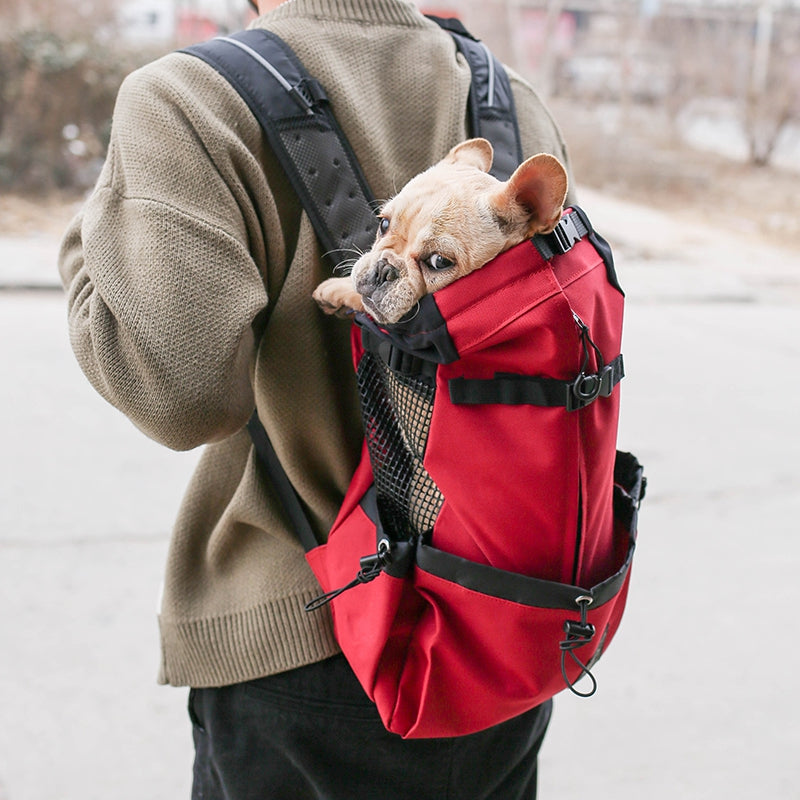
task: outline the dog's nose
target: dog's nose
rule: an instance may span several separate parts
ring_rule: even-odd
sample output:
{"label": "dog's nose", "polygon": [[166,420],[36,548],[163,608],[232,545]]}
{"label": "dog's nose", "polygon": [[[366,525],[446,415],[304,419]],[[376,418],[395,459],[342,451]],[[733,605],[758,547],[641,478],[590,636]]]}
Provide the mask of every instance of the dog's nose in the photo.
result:
{"label": "dog's nose", "polygon": [[396,280],[399,276],[399,271],[385,259],[381,259],[376,262],[375,268],[375,272],[378,286],[383,285],[384,283]]}

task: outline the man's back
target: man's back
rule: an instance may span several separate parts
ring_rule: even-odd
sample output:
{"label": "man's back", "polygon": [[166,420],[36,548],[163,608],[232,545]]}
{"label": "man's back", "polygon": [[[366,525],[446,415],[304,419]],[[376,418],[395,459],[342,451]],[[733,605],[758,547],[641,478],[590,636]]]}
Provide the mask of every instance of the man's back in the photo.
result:
{"label": "man's back", "polygon": [[[308,615],[303,606],[320,592],[299,545],[259,467],[245,426],[255,405],[286,471],[322,540],[331,526],[359,456],[362,437],[350,355],[348,322],[323,316],[310,295],[326,274],[313,230],[248,108],[220,74],[191,55],[171,54],[128,77],[120,92],[106,165],[95,190],[65,237],[59,269],[69,293],[71,338],[78,361],[97,390],[151,437],[177,450],[208,445],[184,499],[172,536],[161,611],[161,682],[198,687],[238,685],[320,662],[339,652],[327,613]],[[466,108],[471,72],[448,35],[402,0],[293,0],[254,23],[274,31],[289,44],[325,89],[376,198],[385,198],[468,136]],[[525,157],[544,150],[566,161],[561,135],[530,87],[511,76]]]}

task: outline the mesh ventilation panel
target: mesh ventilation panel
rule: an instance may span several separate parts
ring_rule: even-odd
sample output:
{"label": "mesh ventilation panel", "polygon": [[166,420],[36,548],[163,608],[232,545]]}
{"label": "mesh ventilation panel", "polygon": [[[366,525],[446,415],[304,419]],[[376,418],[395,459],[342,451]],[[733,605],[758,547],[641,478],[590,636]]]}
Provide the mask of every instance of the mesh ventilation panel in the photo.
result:
{"label": "mesh ventilation panel", "polygon": [[364,427],[374,477],[379,509],[385,532],[395,541],[429,535],[443,502],[443,496],[422,464],[432,415],[435,386],[431,380],[416,376],[412,377],[393,371],[377,355],[367,352],[361,358],[358,370],[358,379]]}

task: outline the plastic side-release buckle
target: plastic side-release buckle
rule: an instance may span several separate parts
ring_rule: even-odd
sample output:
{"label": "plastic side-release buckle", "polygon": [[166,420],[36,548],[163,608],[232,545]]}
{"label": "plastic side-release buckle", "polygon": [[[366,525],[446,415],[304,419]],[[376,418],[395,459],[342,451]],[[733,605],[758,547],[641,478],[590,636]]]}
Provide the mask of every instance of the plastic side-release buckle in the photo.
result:
{"label": "plastic side-release buckle", "polygon": [[591,232],[590,228],[582,218],[580,210],[572,210],[564,214],[551,232],[546,234],[536,234],[532,240],[544,259],[548,261],[558,255],[562,255],[570,251],[574,245]]}
{"label": "plastic side-release buckle", "polygon": [[567,252],[581,239],[582,235],[577,226],[575,220],[575,214],[568,214],[563,216],[552,232],[553,239],[557,246],[556,249],[562,254]]}

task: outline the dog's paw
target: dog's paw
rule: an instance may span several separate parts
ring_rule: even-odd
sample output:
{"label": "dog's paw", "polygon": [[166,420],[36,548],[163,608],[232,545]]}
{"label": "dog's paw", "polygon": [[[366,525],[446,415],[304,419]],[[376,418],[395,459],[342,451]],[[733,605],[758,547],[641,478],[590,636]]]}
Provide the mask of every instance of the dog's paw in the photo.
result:
{"label": "dog's paw", "polygon": [[341,317],[346,317],[357,311],[363,311],[364,309],[361,297],[353,288],[352,281],[348,276],[343,278],[331,278],[320,284],[313,293],[312,297],[326,314],[331,314]]}

